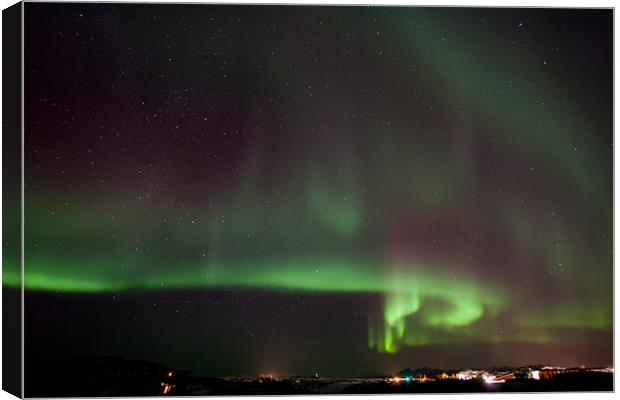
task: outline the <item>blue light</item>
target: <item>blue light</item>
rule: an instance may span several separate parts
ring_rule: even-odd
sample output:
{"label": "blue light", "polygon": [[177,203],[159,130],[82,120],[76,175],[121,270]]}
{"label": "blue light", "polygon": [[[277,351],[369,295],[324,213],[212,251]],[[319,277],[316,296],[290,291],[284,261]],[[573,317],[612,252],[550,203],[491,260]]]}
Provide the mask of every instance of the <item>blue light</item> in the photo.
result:
{"label": "blue light", "polygon": [[412,378],[408,376],[403,379],[407,382],[410,382]]}

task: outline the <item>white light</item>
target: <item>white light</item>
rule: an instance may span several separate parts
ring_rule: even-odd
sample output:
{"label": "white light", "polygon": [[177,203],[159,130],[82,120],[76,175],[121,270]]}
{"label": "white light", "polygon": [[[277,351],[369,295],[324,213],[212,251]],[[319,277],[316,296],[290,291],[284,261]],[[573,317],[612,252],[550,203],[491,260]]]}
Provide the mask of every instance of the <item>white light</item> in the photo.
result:
{"label": "white light", "polygon": [[495,376],[489,375],[483,377],[484,381],[488,384],[492,384],[503,383],[506,381],[504,380],[497,380]]}
{"label": "white light", "polygon": [[535,371],[531,371],[531,378],[536,380],[540,380],[540,371],[536,370]]}

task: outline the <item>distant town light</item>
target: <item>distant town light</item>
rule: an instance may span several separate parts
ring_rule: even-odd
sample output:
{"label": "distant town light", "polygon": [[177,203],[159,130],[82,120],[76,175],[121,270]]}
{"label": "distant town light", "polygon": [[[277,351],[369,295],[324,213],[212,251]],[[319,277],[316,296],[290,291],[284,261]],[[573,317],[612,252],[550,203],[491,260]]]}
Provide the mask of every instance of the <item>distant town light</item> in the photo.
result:
{"label": "distant town light", "polygon": [[503,383],[506,381],[503,379],[497,379],[497,377],[493,375],[489,374],[485,374],[483,377],[483,380],[488,384],[492,384]]}
{"label": "distant town light", "polygon": [[172,385],[163,383],[161,384],[163,388],[162,394],[165,395],[170,394],[173,387],[175,387],[175,385]]}

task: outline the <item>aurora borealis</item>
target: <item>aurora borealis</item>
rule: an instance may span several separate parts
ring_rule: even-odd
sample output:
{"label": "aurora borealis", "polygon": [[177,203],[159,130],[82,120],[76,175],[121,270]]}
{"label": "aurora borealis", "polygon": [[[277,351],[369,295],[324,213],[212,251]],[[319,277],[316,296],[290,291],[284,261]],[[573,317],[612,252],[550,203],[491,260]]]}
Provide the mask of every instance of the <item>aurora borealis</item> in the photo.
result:
{"label": "aurora borealis", "polygon": [[[101,353],[155,360],[213,375],[257,373],[270,369],[289,375],[321,371],[333,375],[385,373],[405,366],[531,363],[611,364],[612,360],[613,237],[612,212],[612,15],[611,10],[78,4],[26,4],[25,101],[25,244],[26,336],[35,351],[80,355]],[[4,284],[18,286],[18,269],[4,273]]]}

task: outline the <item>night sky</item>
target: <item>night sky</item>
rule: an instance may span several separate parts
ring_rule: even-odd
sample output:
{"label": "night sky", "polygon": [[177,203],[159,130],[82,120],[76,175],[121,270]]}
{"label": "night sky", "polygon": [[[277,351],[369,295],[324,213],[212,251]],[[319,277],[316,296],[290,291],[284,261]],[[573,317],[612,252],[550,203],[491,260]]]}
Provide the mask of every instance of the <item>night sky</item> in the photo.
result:
{"label": "night sky", "polygon": [[[389,373],[403,368],[427,366],[449,368],[533,363],[606,366],[612,363],[613,232],[612,211],[612,10],[608,10],[75,4],[26,4],[25,24],[25,266],[27,355],[52,356],[114,355],[153,361],[207,375],[274,373],[278,375],[313,374],[344,376]],[[18,274],[8,271],[4,281],[17,286]]]}

